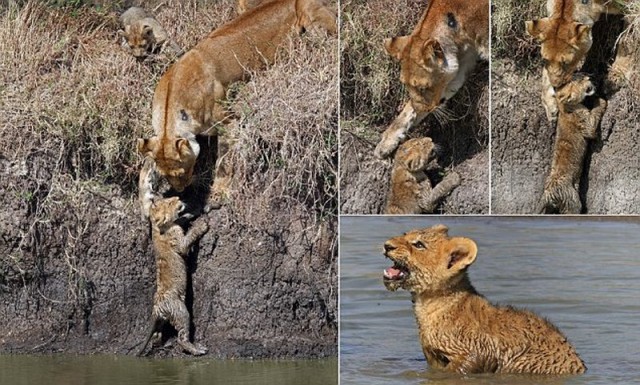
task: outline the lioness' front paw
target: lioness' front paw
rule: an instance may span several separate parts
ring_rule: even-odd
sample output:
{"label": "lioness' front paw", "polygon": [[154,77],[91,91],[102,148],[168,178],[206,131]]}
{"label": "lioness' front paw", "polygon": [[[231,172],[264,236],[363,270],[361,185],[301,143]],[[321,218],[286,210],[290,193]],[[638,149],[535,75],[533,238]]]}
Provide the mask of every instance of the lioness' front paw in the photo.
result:
{"label": "lioness' front paw", "polygon": [[386,158],[392,153],[396,150],[401,141],[404,137],[404,135],[393,132],[389,132],[387,129],[382,135],[382,139],[376,147],[374,154],[377,158],[382,159]]}

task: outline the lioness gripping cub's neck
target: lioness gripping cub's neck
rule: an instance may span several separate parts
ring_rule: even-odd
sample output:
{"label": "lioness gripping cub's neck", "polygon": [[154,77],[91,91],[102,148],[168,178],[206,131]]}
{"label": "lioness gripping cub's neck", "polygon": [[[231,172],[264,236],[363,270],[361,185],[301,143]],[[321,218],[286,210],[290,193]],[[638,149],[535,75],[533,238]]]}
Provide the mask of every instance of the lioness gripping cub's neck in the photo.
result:
{"label": "lioness gripping cub's neck", "polygon": [[422,349],[430,367],[466,374],[491,372],[500,373],[566,374],[584,373],[586,367],[564,335],[549,322],[531,312],[492,305],[471,286],[466,269],[476,260],[477,246],[473,240],[461,237],[448,237],[448,227],[441,225],[422,230],[415,230],[389,240],[384,244],[384,254],[395,263],[383,273],[386,288],[393,291],[402,288],[412,293]]}

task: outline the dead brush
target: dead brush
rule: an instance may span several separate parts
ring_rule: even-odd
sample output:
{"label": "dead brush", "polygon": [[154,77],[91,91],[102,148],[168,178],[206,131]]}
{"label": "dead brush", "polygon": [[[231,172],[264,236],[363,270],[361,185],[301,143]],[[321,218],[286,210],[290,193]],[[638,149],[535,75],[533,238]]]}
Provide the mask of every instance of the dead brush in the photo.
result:
{"label": "dead brush", "polygon": [[240,118],[229,132],[234,141],[233,158],[234,172],[232,204],[234,212],[259,228],[261,224],[253,223],[253,218],[270,218],[268,213],[275,201],[301,203],[313,211],[316,219],[334,218],[337,214],[337,119],[339,101],[337,39],[328,37],[323,32],[310,30],[305,36],[289,38],[288,46],[281,49],[274,64],[268,70],[253,74],[251,81],[240,87],[232,108]]}

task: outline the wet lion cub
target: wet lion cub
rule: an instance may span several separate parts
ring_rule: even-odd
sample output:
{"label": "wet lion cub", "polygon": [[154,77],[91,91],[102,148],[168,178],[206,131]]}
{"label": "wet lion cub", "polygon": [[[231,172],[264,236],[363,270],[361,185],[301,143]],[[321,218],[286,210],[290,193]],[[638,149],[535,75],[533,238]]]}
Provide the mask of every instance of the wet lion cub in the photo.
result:
{"label": "wet lion cub", "polygon": [[598,98],[595,107],[590,110],[583,104],[586,97],[594,94],[595,88],[588,77],[578,73],[573,81],[559,89],[556,96],[558,102],[559,112],[551,171],[546,180],[544,191],[538,211],[540,213],[580,214],[582,207],[578,191],[583,168],[583,164],[587,146],[587,139],[595,139],[597,127],[604,113],[606,106],[606,100]]}
{"label": "wet lion cub", "polygon": [[149,341],[156,332],[161,340],[161,325],[167,321],[178,331],[178,343],[182,349],[193,355],[206,355],[207,349],[201,345],[189,342],[190,315],[185,304],[185,300],[187,281],[187,273],[184,259],[187,255],[191,246],[207,232],[208,228],[206,222],[201,221],[194,224],[185,235],[183,230],[176,222],[183,217],[188,218],[184,213],[185,205],[176,197],[171,197],[152,204],[149,211],[152,227],[152,235],[154,251],[156,257],[157,279],[157,288],[154,298],[151,329],[147,338],[138,355],[143,353]]}
{"label": "wet lion cub", "polygon": [[549,322],[531,312],[493,305],[474,289],[467,274],[467,268],[475,261],[477,253],[476,243],[468,238],[448,236],[448,228],[442,224],[421,230],[415,230],[389,240],[384,245],[384,254],[395,264],[384,271],[384,283],[388,290],[406,289],[412,293],[422,349],[430,367],[463,374],[492,372],[501,373],[566,374],[584,373],[586,367],[564,335]]}
{"label": "wet lion cub", "polygon": [[442,181],[433,188],[428,177],[424,172],[431,161],[435,159],[435,145],[430,137],[411,139],[401,145],[397,150],[391,175],[391,185],[386,207],[385,214],[413,214],[432,213],[439,201],[447,195],[460,184],[460,176],[454,172],[449,173]]}
{"label": "wet lion cub", "polygon": [[162,50],[165,46],[169,46],[174,54],[179,54],[180,49],[175,43],[171,41],[166,31],[152,15],[144,9],[139,7],[131,7],[120,16],[120,22],[123,29],[118,31],[119,35],[125,38],[124,46],[129,48],[132,55],[139,59],[143,59],[151,53],[156,53]]}

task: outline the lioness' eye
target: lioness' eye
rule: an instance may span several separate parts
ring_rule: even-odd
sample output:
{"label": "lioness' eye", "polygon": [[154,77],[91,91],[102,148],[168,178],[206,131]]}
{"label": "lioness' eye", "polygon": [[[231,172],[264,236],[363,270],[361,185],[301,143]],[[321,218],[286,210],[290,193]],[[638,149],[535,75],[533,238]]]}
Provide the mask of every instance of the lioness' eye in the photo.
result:
{"label": "lioness' eye", "polygon": [[451,28],[456,28],[457,24],[457,22],[453,14],[452,13],[448,13],[447,16],[447,25]]}
{"label": "lioness' eye", "polygon": [[589,2],[589,0],[582,0],[582,4],[588,4]]}
{"label": "lioness' eye", "polygon": [[182,121],[186,121],[188,120],[188,116],[186,112],[184,111],[186,110],[180,110],[181,115],[181,119]]}
{"label": "lioness' eye", "polygon": [[416,241],[412,243],[413,246],[418,249],[424,249],[426,248],[424,244],[420,241]]}

